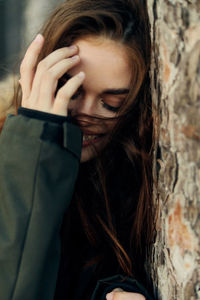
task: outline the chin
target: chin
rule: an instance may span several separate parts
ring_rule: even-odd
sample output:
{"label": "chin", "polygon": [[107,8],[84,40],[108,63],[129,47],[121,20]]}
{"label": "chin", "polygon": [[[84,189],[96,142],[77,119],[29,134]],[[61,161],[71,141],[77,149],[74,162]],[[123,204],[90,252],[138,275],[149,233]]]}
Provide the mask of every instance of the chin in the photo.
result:
{"label": "chin", "polygon": [[88,161],[98,156],[98,154],[93,147],[89,146],[88,147],[82,148],[81,157],[80,162],[83,163]]}
{"label": "chin", "polygon": [[101,152],[106,146],[107,143],[106,143],[104,139],[103,140],[96,142],[94,146],[94,144],[91,144],[86,146],[82,146],[82,149],[80,162],[83,163],[91,160],[97,157],[98,157]]}
{"label": "chin", "polygon": [[106,136],[100,138],[98,139],[99,140],[95,139],[95,142],[90,142],[88,145],[88,142],[83,142],[81,156],[80,162],[83,163],[91,160],[99,156],[102,151],[103,150],[105,149],[108,143],[108,140]]}

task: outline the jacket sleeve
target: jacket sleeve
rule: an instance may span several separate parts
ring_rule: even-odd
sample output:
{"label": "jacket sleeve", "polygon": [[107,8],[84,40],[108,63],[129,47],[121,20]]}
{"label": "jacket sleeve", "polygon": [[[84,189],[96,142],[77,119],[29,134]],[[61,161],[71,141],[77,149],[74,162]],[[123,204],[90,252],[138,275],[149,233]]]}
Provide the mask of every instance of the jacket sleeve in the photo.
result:
{"label": "jacket sleeve", "polygon": [[0,139],[0,300],[20,300],[24,299],[33,300],[50,300],[54,297],[60,254],[60,248],[59,233],[63,215],[67,208],[71,199],[78,171],[79,165],[82,138],[80,129],[66,121],[62,125],[29,118],[22,115],[15,116],[9,115],[5,123]]}
{"label": "jacket sleeve", "polygon": [[145,287],[142,285],[136,280],[129,277],[125,277],[125,276],[118,274],[120,275],[115,275],[98,281],[95,289],[90,300],[105,300],[106,298],[106,294],[111,292],[112,291],[116,288],[120,288],[127,292],[137,293],[142,294],[145,298],[147,300],[153,300],[153,299],[147,291]]}

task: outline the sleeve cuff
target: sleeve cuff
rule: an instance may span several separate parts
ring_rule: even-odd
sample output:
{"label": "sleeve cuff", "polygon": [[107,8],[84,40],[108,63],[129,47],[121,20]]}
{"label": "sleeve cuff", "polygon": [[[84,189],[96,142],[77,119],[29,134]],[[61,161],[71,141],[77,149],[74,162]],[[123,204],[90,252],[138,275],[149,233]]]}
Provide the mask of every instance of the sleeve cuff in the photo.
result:
{"label": "sleeve cuff", "polygon": [[82,141],[82,133],[79,127],[71,123],[66,121],[66,117],[64,122],[60,124],[58,123],[40,120],[33,118],[20,114],[16,116],[11,114],[10,113],[7,117],[2,133],[3,134],[14,134],[24,139],[35,139],[55,143],[64,148],[68,150],[79,159],[81,155]]}
{"label": "sleeve cuff", "polygon": [[123,275],[116,275],[111,277],[103,279],[98,281],[95,289],[92,295],[91,300],[102,300],[106,299],[106,294],[110,292],[114,289],[116,288],[120,288],[127,292],[139,293],[143,295],[146,299],[147,300],[153,300],[153,298],[151,297],[143,286],[135,280],[131,278],[122,276]]}
{"label": "sleeve cuff", "polygon": [[[80,158],[81,153],[82,135],[80,130],[77,126],[70,123],[72,117],[68,116],[67,117],[53,114],[36,110],[26,108],[22,107],[18,107],[18,114],[32,119],[36,119],[45,122],[44,126],[44,130],[41,136],[42,140],[48,140],[60,144],[64,147],[68,149],[73,153],[79,158]],[[51,126],[50,122],[51,123],[55,123],[63,126],[62,127],[57,127]]]}
{"label": "sleeve cuff", "polygon": [[62,116],[45,112],[40,111],[38,110],[30,109],[22,107],[19,107],[18,110],[18,114],[23,115],[27,117],[44,121],[58,123],[58,124],[62,124],[66,121],[68,121],[69,122],[71,118],[69,117],[71,116]]}

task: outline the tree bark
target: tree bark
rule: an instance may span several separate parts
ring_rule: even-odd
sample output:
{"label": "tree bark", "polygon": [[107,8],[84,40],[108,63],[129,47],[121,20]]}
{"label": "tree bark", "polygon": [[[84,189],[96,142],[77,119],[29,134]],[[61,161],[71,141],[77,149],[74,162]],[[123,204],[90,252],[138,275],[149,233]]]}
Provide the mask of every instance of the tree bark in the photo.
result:
{"label": "tree bark", "polygon": [[155,131],[157,138],[155,157],[154,176],[157,183],[154,190],[155,202],[158,208],[157,236],[152,255],[151,271],[155,287],[155,293],[160,300],[186,300],[200,299],[200,0],[147,0],[149,14],[152,32],[152,44],[153,52],[151,73],[152,83],[152,91]]}

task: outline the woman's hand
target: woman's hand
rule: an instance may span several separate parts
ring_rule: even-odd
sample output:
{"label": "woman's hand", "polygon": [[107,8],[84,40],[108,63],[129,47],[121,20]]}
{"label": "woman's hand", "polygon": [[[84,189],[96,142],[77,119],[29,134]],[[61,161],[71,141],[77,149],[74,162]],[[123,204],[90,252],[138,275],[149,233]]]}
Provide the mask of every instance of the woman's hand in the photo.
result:
{"label": "woman's hand", "polygon": [[106,295],[106,300],[145,300],[146,298],[142,295],[137,293],[127,292],[126,292],[119,288],[114,289],[112,292],[111,292]]}
{"label": "woman's hand", "polygon": [[58,80],[70,69],[79,63],[80,59],[77,54],[79,49],[75,46],[62,48],[54,51],[37,64],[38,57],[44,44],[44,38],[40,33],[31,44],[29,47],[21,64],[20,71],[21,76],[20,83],[22,90],[22,107],[28,108],[59,115],[67,116],[67,108],[70,99],[83,82],[85,75],[82,71],[70,79],[58,90],[55,97]]}

